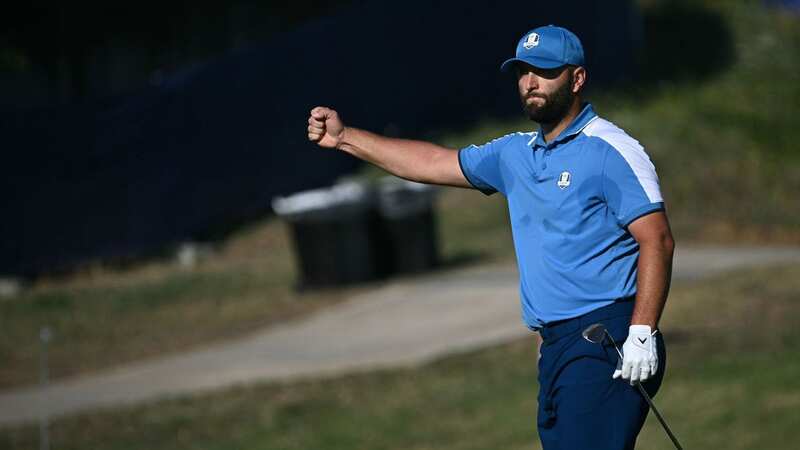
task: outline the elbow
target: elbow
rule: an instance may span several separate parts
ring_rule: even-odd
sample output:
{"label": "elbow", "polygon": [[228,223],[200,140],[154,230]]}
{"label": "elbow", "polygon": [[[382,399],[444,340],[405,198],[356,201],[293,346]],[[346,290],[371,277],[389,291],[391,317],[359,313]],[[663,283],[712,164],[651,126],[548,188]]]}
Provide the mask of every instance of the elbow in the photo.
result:
{"label": "elbow", "polygon": [[675,242],[671,233],[667,230],[652,234],[645,239],[639,239],[638,242],[641,249],[650,252],[655,252],[667,256],[671,258],[674,252],[675,246]]}
{"label": "elbow", "polygon": [[669,255],[670,259],[674,255],[675,245],[676,245],[674,239],[671,234],[668,234],[664,239],[662,244],[664,248],[665,253]]}
{"label": "elbow", "polygon": [[656,243],[659,252],[666,258],[670,260],[673,258],[675,247],[675,242],[673,237],[669,231],[660,235]]}
{"label": "elbow", "polygon": [[661,239],[661,244],[664,250],[668,251],[670,254],[674,252],[675,246],[675,241],[670,231],[666,231],[663,235]]}
{"label": "elbow", "polygon": [[662,213],[648,215],[635,221],[629,225],[629,230],[640,246],[642,251],[652,254],[656,254],[671,259],[675,248],[675,242],[665,215]]}
{"label": "elbow", "polygon": [[427,168],[425,164],[416,164],[399,170],[395,173],[397,176],[406,180],[419,183],[429,183],[430,176],[427,171]]}
{"label": "elbow", "polygon": [[450,152],[437,149],[429,153],[426,158],[418,162],[418,165],[413,172],[413,181],[430,184],[441,184],[445,181],[446,177],[445,173],[447,168],[452,161],[450,159],[452,156]]}

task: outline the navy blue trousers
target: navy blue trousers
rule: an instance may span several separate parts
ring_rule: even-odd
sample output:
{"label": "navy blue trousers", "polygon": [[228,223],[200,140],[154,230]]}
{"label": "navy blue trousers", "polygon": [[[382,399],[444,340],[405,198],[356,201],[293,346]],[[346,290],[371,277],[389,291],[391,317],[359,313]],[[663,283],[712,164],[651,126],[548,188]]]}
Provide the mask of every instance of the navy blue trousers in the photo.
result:
{"label": "navy blue trousers", "polygon": [[[621,348],[627,337],[634,302],[628,299],[578,317],[546,326],[539,331],[543,340],[539,363],[538,431],[544,450],[615,450],[634,449],[637,437],[649,411],[649,406],[636,387],[620,379],[611,379],[619,358],[609,339],[601,345],[587,342],[580,333],[587,327],[595,323],[603,323]],[[666,357],[663,337],[659,334],[657,347],[659,366],[656,375],[642,384],[651,397],[658,391],[665,371]]]}

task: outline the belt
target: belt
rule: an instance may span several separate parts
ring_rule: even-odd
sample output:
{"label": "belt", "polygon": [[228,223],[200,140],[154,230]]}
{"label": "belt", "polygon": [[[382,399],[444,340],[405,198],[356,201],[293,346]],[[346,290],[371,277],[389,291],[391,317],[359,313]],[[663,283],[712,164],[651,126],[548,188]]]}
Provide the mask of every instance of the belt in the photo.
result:
{"label": "belt", "polygon": [[544,341],[552,341],[569,334],[580,332],[590,325],[606,319],[632,315],[635,302],[635,297],[627,297],[609,305],[597,309],[583,315],[546,324],[538,330]]}

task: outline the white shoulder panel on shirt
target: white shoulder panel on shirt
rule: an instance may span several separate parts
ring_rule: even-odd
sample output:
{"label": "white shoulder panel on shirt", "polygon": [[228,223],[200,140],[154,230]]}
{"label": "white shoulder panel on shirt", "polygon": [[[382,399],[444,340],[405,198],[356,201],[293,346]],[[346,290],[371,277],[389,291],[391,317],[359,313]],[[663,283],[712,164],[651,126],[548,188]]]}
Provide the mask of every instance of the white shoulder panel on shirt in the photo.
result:
{"label": "white shoulder panel on shirt", "polygon": [[533,133],[535,139],[535,132],[513,132],[493,139],[486,144],[493,144],[499,141],[504,140],[510,139],[519,136],[529,136]]}
{"label": "white shoulder panel on shirt", "polygon": [[533,131],[524,133],[523,132],[519,132],[517,133],[525,136],[530,137],[530,139],[527,144],[527,145],[531,145],[537,137],[538,133],[537,131]]}
{"label": "white shoulder panel on shirt", "polygon": [[583,130],[583,134],[600,138],[621,154],[621,155],[631,168],[651,203],[655,203],[664,201],[660,192],[658,177],[652,162],[639,142],[635,140],[614,124],[604,119],[597,117],[588,124]]}

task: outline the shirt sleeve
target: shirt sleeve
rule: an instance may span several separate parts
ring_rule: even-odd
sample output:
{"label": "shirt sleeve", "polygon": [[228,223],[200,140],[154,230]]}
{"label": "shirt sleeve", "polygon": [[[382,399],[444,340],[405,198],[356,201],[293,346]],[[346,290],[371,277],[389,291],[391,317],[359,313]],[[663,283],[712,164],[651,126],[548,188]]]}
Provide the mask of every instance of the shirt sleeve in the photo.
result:
{"label": "shirt sleeve", "polygon": [[603,189],[608,207],[615,214],[620,225],[626,227],[636,219],[650,213],[664,209],[664,203],[660,190],[659,181],[654,165],[639,143],[626,135],[624,139],[620,139],[610,144],[603,166]]}
{"label": "shirt sleeve", "polygon": [[487,195],[490,195],[498,191],[505,194],[504,185],[501,170],[501,156],[502,150],[512,135],[508,135],[479,146],[473,145],[460,149],[458,153],[459,164],[466,179],[477,189]]}

